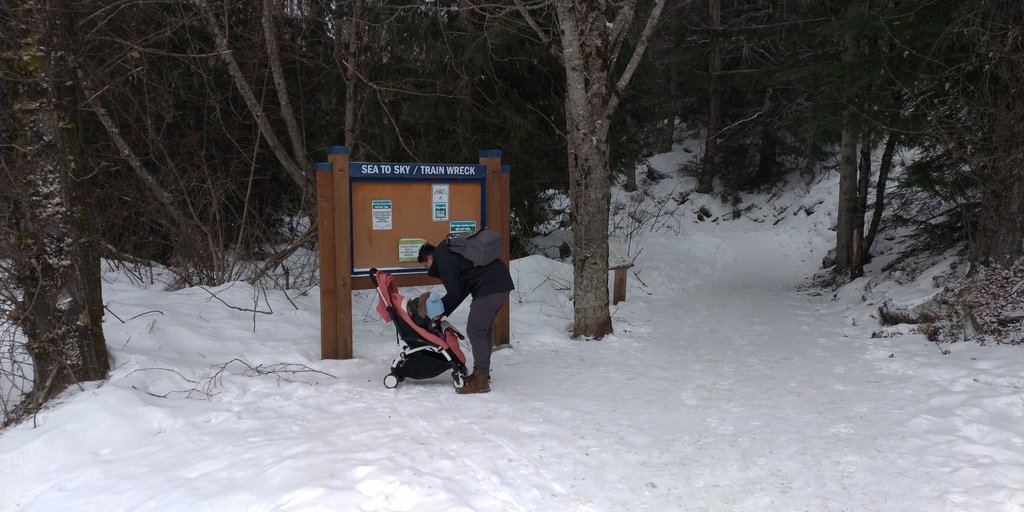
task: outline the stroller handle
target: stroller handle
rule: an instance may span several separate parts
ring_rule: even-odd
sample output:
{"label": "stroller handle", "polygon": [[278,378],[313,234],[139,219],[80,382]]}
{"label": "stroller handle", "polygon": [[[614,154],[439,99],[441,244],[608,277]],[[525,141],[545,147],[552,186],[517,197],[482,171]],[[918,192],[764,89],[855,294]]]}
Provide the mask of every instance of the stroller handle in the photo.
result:
{"label": "stroller handle", "polygon": [[368,275],[374,287],[378,287],[378,281],[376,275],[379,272],[377,268],[370,268],[368,272]]}

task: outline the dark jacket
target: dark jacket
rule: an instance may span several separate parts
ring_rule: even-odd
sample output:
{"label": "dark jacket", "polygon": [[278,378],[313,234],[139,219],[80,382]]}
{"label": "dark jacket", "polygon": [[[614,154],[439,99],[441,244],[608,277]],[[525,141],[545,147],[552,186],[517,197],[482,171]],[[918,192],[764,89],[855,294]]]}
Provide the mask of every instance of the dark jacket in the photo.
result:
{"label": "dark jacket", "polygon": [[448,316],[470,295],[477,297],[498,293],[507,293],[515,289],[509,270],[503,261],[499,259],[486,265],[477,267],[470,261],[459,254],[450,250],[447,238],[435,248],[432,265],[428,270],[427,275],[441,279],[447,294],[441,299],[444,306],[444,315]]}

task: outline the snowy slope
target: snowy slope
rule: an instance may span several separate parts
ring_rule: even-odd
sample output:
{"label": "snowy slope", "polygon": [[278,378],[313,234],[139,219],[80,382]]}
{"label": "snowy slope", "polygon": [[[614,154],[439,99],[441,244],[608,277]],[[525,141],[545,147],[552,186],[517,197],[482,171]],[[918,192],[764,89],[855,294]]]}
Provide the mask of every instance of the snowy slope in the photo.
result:
{"label": "snowy slope", "polygon": [[[492,393],[458,397],[446,375],[427,381],[407,381],[390,391],[380,383],[396,351],[393,328],[376,318],[372,292],[355,293],[355,360],[319,361],[319,306],[317,292],[262,292],[240,282],[212,290],[161,291],[161,285],[139,286],[121,274],[107,272],[104,295],[111,312],[104,324],[116,367],[107,383],[71,393],[31,422],[0,434],[0,510],[151,511],[199,510],[294,511],[925,511],[1024,512],[1024,362],[1019,347],[955,344],[947,356],[920,335],[872,339],[874,308],[860,304],[856,285],[835,297],[797,290],[817,269],[830,244],[835,181],[827,177],[810,187],[795,186],[777,194],[771,205],[751,195],[739,220],[713,198],[694,195],[655,228],[633,233],[629,246],[637,258],[626,301],[612,308],[616,334],[601,341],[570,341],[572,267],[537,255],[512,262],[517,289],[511,296],[512,348],[494,353]],[[671,171],[686,155],[674,152],[651,160],[672,177],[651,186],[655,197],[693,187]],[[935,292],[917,283],[875,287],[905,302]],[[694,211],[704,205],[720,220],[697,221]],[[464,326],[466,305],[452,319]]]}

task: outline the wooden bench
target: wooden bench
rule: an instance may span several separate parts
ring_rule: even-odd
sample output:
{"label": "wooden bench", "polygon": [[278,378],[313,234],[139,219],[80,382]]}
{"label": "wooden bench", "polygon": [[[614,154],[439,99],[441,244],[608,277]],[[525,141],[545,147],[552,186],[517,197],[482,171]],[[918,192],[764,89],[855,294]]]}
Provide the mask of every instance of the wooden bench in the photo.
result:
{"label": "wooden bench", "polygon": [[613,298],[612,304],[614,305],[626,300],[626,296],[628,269],[634,266],[633,259],[629,257],[626,251],[619,240],[609,236],[609,270],[614,271]]}

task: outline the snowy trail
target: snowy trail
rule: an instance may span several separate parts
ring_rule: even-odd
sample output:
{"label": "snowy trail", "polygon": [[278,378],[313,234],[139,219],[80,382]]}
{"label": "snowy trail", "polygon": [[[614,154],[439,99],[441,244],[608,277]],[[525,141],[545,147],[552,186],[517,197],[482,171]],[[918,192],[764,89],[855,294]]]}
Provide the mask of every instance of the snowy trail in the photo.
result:
{"label": "snowy trail", "polygon": [[[578,500],[571,505],[604,510],[645,510],[662,507],[679,510],[917,510],[925,503],[928,510],[1021,510],[1021,494],[994,494],[989,501],[957,504],[955,475],[972,473],[962,450],[940,443],[918,422],[936,393],[933,381],[914,382],[882,372],[863,328],[852,327],[844,312],[795,291],[794,285],[809,274],[802,248],[786,250],[771,233],[735,233],[707,246],[719,253],[685,287],[665,297],[635,300],[619,310],[618,326],[643,326],[647,317],[676,319],[662,326],[677,334],[647,328],[601,342],[583,343],[564,351],[580,359],[566,368],[566,358],[513,361],[504,372],[501,357],[496,371],[514,382],[498,381],[498,393],[521,393],[523,402],[540,409],[533,417],[519,413],[513,421],[526,424],[534,418],[543,438],[553,439],[551,450],[575,444],[575,449],[561,451],[572,461],[559,460],[553,471]],[[592,482],[571,477],[638,459],[642,462],[622,473],[636,477]],[[1003,452],[1003,460],[1018,466],[997,484],[1016,486],[1010,479],[1020,476],[1021,455]],[[606,494],[609,485],[618,490],[610,502],[589,501],[585,496]],[[597,396],[614,398],[601,404],[586,398],[591,387],[601,387]],[[930,443],[931,461],[920,461],[917,444]],[[565,420],[559,429],[544,424],[544,420],[561,413]],[[1000,440],[1020,447],[1020,439],[1002,431]],[[544,395],[575,397],[558,402],[544,402]],[[590,411],[611,406],[592,422]],[[986,448],[980,445],[967,448],[966,453]],[[558,411],[544,404],[556,403]]]}
{"label": "snowy trail", "polygon": [[[38,429],[27,425],[0,435],[0,511],[157,511],[598,511],[1024,512],[1024,366],[1019,359],[993,357],[986,349],[962,343],[945,356],[919,336],[871,340],[867,309],[796,291],[795,286],[814,272],[825,246],[801,224],[792,228],[739,224],[695,225],[685,236],[648,239],[626,302],[614,307],[615,334],[596,342],[569,341],[571,268],[537,256],[513,262],[512,349],[494,353],[492,393],[472,396],[454,395],[448,375],[385,389],[380,381],[396,353],[393,329],[374,318],[372,292],[357,292],[354,302],[356,360],[319,361],[318,306],[315,296],[261,298],[276,313],[261,318],[217,305],[206,291],[159,292],[112,280],[105,292],[109,307],[127,318],[152,310],[160,311],[121,324],[107,319],[106,332],[117,362],[109,382],[76,395],[40,415]],[[221,375],[211,395],[187,398],[181,393],[209,374],[211,365],[235,358],[257,363],[299,362],[325,374],[300,373],[289,380],[246,374],[238,365]],[[234,284],[214,291],[226,302],[252,305],[252,288]],[[452,321],[464,325],[465,306]]]}
{"label": "snowy trail", "polygon": [[888,436],[883,427],[866,424],[862,419],[878,417],[872,411],[893,405],[884,398],[886,384],[877,379],[877,368],[861,359],[863,349],[854,343],[844,343],[843,317],[826,313],[793,289],[806,269],[792,263],[797,256],[775,246],[775,239],[748,232],[721,239],[717,269],[671,300],[657,302],[681,309],[678,331],[687,335],[680,342],[679,369],[668,364],[654,370],[664,374],[666,392],[679,385],[684,391],[680,414],[688,443],[681,443],[674,458],[698,462],[695,467],[672,475],[684,481],[677,503],[692,506],[695,498],[685,489],[698,489],[708,511],[725,505],[734,510],[832,510],[843,502],[875,503],[879,510],[895,510],[903,487],[897,474],[889,478],[893,491],[874,479],[865,479],[867,461],[889,451],[879,444]]}

